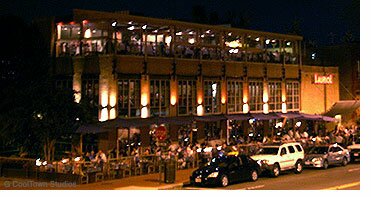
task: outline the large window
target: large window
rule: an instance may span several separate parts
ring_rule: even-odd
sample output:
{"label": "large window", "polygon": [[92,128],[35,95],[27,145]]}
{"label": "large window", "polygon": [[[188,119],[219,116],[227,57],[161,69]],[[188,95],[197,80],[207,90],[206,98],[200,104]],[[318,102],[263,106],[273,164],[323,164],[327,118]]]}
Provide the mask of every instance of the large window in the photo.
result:
{"label": "large window", "polygon": [[281,111],[282,107],[282,94],[281,81],[277,81],[273,82],[269,82],[268,84],[269,100],[268,102],[269,104],[269,109],[270,111],[274,111],[276,112]]}
{"label": "large window", "polygon": [[286,82],[286,86],[287,102],[287,110],[290,111],[299,111],[300,109],[300,87],[299,82],[291,81],[293,82]]}
{"label": "large window", "polygon": [[263,109],[263,82],[261,81],[250,81],[249,84],[249,97],[250,111],[255,111],[255,112],[264,110]]}
{"label": "large window", "polygon": [[118,80],[118,106],[119,116],[130,117],[136,117],[140,116],[140,80],[136,79],[134,80]]}
{"label": "large window", "polygon": [[242,112],[243,98],[243,82],[241,81],[228,81],[227,85],[227,89],[228,95],[227,93],[228,99],[228,112]]}
{"label": "large window", "polygon": [[179,80],[178,83],[178,114],[181,115],[188,115],[195,112],[196,98],[196,81]]}
{"label": "large window", "polygon": [[72,87],[72,79],[58,79],[55,81],[56,89],[61,90],[70,90],[74,89]]}
{"label": "large window", "polygon": [[98,106],[99,96],[99,82],[98,78],[86,78],[82,80],[82,84],[81,91],[82,99],[86,101],[92,106]]}
{"label": "large window", "polygon": [[204,97],[205,109],[205,113],[219,113],[220,111],[220,107],[221,93],[220,95],[221,90],[220,81],[211,81],[205,80],[204,83]]}
{"label": "large window", "polygon": [[169,100],[170,100],[169,96],[170,90],[169,88],[170,84],[169,80],[151,80],[150,83],[150,111],[152,116],[165,116],[169,115]]}

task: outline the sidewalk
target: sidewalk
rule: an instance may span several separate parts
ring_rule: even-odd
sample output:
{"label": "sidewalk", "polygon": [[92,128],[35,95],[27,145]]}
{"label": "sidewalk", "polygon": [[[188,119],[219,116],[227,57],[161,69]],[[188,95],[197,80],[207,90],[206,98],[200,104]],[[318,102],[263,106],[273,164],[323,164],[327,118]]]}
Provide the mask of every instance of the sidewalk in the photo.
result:
{"label": "sidewalk", "polygon": [[[111,180],[107,180],[100,182],[96,183],[82,184],[70,186],[59,186],[51,185],[51,183],[46,183],[49,185],[45,187],[45,184],[37,184],[36,180],[10,178],[0,177],[0,190],[43,190],[47,189],[52,190],[174,190],[181,189],[184,183],[188,183],[190,175],[195,169],[194,167],[193,169],[177,170],[176,175],[176,179],[174,183],[169,184],[164,182],[164,173],[161,174],[161,182],[160,179],[160,173],[145,175],[128,177],[126,178]],[[33,182],[33,184],[17,184],[23,182]],[[17,187],[13,186],[14,185],[13,181],[16,181]]]}

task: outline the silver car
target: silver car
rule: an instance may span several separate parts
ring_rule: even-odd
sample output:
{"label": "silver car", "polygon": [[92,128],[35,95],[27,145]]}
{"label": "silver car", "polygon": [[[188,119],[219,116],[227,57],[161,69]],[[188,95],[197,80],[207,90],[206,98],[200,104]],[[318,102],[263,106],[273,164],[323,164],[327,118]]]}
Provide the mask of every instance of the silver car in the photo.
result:
{"label": "silver car", "polygon": [[344,148],[337,144],[332,144],[330,145],[319,145],[312,147],[305,157],[304,161],[304,165],[307,167],[315,167],[320,168],[327,169],[329,165],[340,165],[344,166],[347,165],[350,160],[350,154],[348,150]]}

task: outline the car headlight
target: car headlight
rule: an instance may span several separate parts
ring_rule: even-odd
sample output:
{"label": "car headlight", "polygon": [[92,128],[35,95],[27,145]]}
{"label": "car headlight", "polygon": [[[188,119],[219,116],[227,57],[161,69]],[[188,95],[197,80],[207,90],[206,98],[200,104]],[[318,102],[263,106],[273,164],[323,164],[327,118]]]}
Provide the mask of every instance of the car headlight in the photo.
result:
{"label": "car headlight", "polygon": [[312,162],[316,163],[317,162],[321,162],[322,160],[322,158],[320,157],[316,157],[312,159]]}
{"label": "car headlight", "polygon": [[216,178],[218,176],[219,172],[214,172],[210,174],[209,173],[208,178]]}

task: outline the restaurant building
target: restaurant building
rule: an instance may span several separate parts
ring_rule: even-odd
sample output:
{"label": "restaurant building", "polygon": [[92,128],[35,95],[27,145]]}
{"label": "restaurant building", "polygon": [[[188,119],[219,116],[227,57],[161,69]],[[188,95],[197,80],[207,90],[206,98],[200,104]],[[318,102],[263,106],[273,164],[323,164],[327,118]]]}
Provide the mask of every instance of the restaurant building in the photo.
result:
{"label": "restaurant building", "polygon": [[[300,113],[311,114],[323,114],[339,99],[339,73],[337,67],[323,67],[302,64],[302,40],[301,36],[240,29],[215,25],[208,25],[130,15],[128,12],[105,12],[85,10],[74,10],[74,20],[57,22],[54,34],[56,63],[53,69],[57,87],[62,88],[74,88],[76,102],[88,101],[96,110],[98,125],[104,125],[101,130],[99,147],[105,151],[115,147],[118,136],[122,135],[123,129],[132,126],[140,127],[141,138],[144,145],[148,145],[152,120],[165,124],[171,140],[177,140],[178,136],[177,131],[182,123],[192,122],[197,125],[197,139],[213,138],[227,139],[230,120],[240,121],[245,131],[250,127],[251,120],[262,120],[262,132],[269,133],[271,116]],[[207,134],[217,129],[216,133]]]}

